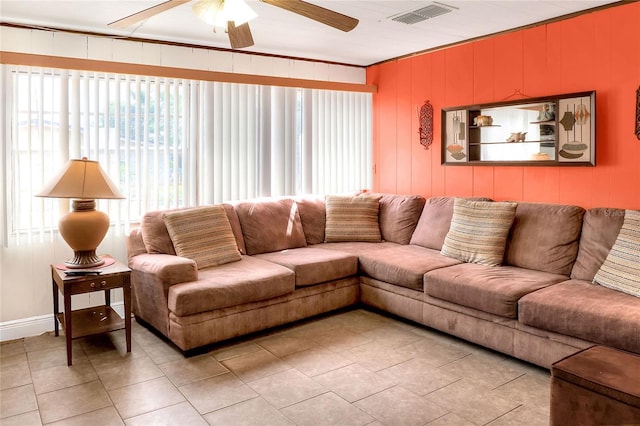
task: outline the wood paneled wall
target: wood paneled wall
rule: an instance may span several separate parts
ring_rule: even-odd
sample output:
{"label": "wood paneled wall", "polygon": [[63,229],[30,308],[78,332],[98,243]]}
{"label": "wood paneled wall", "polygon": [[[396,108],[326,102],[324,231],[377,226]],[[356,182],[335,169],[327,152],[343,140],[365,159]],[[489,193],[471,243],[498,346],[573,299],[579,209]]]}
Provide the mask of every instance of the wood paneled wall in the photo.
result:
{"label": "wood paneled wall", "polygon": [[[378,85],[378,93],[374,95],[374,158],[375,166],[374,191],[426,195],[488,196],[498,200],[518,200],[574,204],[586,207],[614,207],[640,209],[640,142],[634,134],[635,94],[640,84],[640,3],[634,2],[556,22],[369,67],[367,71],[367,83]],[[521,94],[532,97],[596,90],[597,167],[441,166],[440,108],[521,98]],[[428,99],[434,107],[434,143],[428,151],[419,144],[417,109]]]}

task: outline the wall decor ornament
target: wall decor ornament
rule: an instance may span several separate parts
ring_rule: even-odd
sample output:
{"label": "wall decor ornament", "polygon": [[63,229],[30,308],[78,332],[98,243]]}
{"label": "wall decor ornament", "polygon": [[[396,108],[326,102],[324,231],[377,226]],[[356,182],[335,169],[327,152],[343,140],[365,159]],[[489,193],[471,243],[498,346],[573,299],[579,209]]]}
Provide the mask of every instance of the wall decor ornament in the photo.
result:
{"label": "wall decor ornament", "polygon": [[428,150],[433,141],[433,108],[427,99],[424,104],[419,111],[419,132],[420,144],[427,150]]}
{"label": "wall decor ornament", "polygon": [[640,141],[640,85],[636,93],[636,121],[635,132],[636,136]]}
{"label": "wall decor ornament", "polygon": [[570,131],[573,130],[573,127],[576,122],[575,116],[572,112],[566,111],[563,116],[560,122],[566,131]]}

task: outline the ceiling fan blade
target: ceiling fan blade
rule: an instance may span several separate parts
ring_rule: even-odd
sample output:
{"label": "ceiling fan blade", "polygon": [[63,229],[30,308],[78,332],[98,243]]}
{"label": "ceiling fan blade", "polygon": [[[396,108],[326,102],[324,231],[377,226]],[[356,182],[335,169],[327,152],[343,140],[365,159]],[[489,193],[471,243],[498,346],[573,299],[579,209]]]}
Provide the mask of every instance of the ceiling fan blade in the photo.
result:
{"label": "ceiling fan blade", "polygon": [[234,21],[228,21],[228,27],[227,29],[231,46],[232,48],[236,49],[249,47],[254,45],[254,42],[250,28],[248,23],[246,23],[236,26]]}
{"label": "ceiling fan blade", "polygon": [[153,6],[108,24],[109,27],[116,28],[126,28],[151,17],[165,11],[190,1],[192,0],[169,0],[154,6]]}
{"label": "ceiling fan blade", "polygon": [[300,0],[260,0],[266,3],[306,17],[319,22],[330,26],[345,32],[351,31],[358,25],[359,20],[325,8]]}

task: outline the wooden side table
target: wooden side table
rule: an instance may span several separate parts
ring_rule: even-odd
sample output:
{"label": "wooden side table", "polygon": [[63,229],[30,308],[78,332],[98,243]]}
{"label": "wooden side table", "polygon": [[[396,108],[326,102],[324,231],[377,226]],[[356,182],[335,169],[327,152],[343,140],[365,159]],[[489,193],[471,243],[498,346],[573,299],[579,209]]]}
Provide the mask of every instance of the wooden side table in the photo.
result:
{"label": "wooden side table", "polygon": [[[58,269],[55,265],[51,265],[53,298],[54,325],[55,336],[59,336],[59,321],[65,331],[67,355],[67,364],[72,366],[72,339],[108,332],[125,328],[127,352],[131,352],[131,299],[130,270],[127,266],[116,260],[108,266],[93,268],[102,272],[98,275],[67,276],[64,270]],[[98,306],[72,311],[71,306],[71,296],[96,291],[104,291],[105,299],[105,304]],[[123,320],[111,307],[111,289],[122,288],[123,294],[125,315]],[[62,293],[64,301],[64,313],[59,313],[59,303],[58,292]]]}
{"label": "wooden side table", "polygon": [[640,425],[640,355],[602,346],[594,346],[556,362],[552,366],[550,425],[579,425],[584,426],[633,424]]}

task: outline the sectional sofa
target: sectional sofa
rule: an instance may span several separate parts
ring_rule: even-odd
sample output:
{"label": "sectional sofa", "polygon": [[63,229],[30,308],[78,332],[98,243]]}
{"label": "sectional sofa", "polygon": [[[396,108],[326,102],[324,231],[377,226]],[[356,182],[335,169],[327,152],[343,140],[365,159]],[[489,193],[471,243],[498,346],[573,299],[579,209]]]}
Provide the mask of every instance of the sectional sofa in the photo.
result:
{"label": "sectional sofa", "polygon": [[[625,221],[625,210],[600,208],[586,210],[577,206],[523,202],[495,204],[488,200],[389,194],[362,194],[354,196],[331,196],[252,200],[193,209],[149,212],[127,238],[128,262],[132,272],[133,311],[138,319],[159,331],[185,352],[220,341],[359,303],[379,309],[547,368],[556,361],[596,343],[640,354],[640,297],[592,282],[606,264],[610,264],[609,252],[618,241]],[[489,246],[498,246],[498,262],[487,262],[481,252]],[[481,231],[487,226],[501,228],[502,235],[492,235],[491,244],[486,244]],[[504,220],[494,221],[493,207]],[[472,245],[477,252],[463,253]],[[487,215],[476,221],[474,214]]]}

